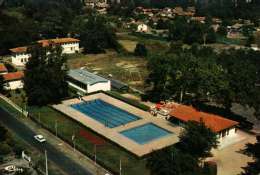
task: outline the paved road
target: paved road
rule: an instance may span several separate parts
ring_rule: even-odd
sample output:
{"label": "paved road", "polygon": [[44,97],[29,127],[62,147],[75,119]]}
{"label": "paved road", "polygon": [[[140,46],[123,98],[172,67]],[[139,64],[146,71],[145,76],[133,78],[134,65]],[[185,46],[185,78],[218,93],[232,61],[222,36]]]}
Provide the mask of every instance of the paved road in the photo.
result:
{"label": "paved road", "polygon": [[62,170],[70,175],[91,175],[91,173],[85,168],[75,162],[58,150],[58,149],[51,145],[47,142],[43,144],[38,143],[34,140],[33,136],[37,134],[34,132],[20,121],[2,109],[0,107],[0,123],[2,123],[7,127],[12,130],[20,137],[25,141],[42,152],[44,152],[44,150],[47,150],[48,155],[48,159],[54,162]]}

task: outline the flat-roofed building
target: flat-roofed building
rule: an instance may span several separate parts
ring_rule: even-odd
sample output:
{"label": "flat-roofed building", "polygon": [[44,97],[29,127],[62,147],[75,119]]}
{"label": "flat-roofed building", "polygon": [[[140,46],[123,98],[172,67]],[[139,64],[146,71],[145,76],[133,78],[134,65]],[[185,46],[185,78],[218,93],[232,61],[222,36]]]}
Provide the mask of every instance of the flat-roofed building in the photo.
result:
{"label": "flat-roofed building", "polygon": [[75,89],[79,92],[84,94],[99,91],[110,91],[111,89],[111,81],[104,78],[90,72],[86,70],[78,69],[72,69],[74,70],[69,70],[67,80],[69,86]]}

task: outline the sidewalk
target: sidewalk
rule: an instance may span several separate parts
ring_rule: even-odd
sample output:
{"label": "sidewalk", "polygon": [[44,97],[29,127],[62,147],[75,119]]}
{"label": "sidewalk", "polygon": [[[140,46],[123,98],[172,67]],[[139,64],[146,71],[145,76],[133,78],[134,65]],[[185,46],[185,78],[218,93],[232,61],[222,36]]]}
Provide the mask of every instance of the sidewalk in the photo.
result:
{"label": "sidewalk", "polygon": [[97,164],[95,166],[95,162],[90,159],[86,156],[80,152],[76,150],[74,152],[74,149],[69,145],[62,140],[57,137],[48,131],[42,128],[38,125],[29,119],[27,118],[20,118],[23,123],[27,125],[29,127],[34,131],[38,133],[43,135],[46,139],[48,143],[56,147],[63,153],[69,157],[76,162],[84,167],[87,167],[87,170],[91,172],[94,175],[105,175],[108,171],[106,170],[102,167]]}

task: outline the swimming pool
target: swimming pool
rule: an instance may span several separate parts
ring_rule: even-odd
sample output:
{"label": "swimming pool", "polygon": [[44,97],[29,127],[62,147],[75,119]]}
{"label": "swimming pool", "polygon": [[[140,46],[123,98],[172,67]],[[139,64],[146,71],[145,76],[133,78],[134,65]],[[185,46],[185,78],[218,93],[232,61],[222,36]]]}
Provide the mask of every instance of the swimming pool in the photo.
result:
{"label": "swimming pool", "polygon": [[76,104],[71,105],[71,107],[92,118],[110,128],[113,128],[118,126],[127,124],[127,123],[135,121],[140,119],[139,117],[126,111],[106,102],[100,99],[95,99],[97,100],[86,101]]}
{"label": "swimming pool", "polygon": [[152,123],[149,123],[133,128],[120,132],[121,134],[134,141],[138,143],[138,144],[142,144],[142,145],[152,141],[169,135],[173,133],[171,132],[166,130]]}

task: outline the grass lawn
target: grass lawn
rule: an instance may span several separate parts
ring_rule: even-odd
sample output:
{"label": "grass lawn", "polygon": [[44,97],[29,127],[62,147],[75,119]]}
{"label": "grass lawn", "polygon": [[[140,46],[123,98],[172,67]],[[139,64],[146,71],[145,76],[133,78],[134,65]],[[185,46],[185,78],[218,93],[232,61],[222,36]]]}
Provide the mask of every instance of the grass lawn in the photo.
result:
{"label": "grass lawn", "polygon": [[[113,172],[119,173],[119,163],[121,157],[122,167],[122,175],[132,175],[137,174],[148,175],[150,174],[149,170],[145,167],[146,161],[145,159],[140,159],[135,156],[127,151],[95,133],[95,132],[75,121],[71,119],[65,115],[59,112],[48,106],[40,107],[28,107],[29,113],[33,114],[33,118],[41,123],[46,128],[50,130],[55,134],[55,123],[57,123],[58,136],[72,144],[72,136],[75,136],[76,143],[76,147],[84,153],[90,157],[94,158],[94,151],[95,145],[80,135],[80,131],[83,131],[89,133],[97,139],[105,140],[105,144],[97,147],[96,152],[97,157],[97,161],[103,166]],[[13,97],[9,97],[16,103],[20,103],[21,99],[19,99],[19,94],[15,94],[13,91]]]}
{"label": "grass lawn", "polygon": [[85,67],[89,70],[93,72],[95,72],[106,77],[110,74],[114,77],[113,78],[124,82],[128,84],[137,89],[142,90],[144,89],[144,80],[146,79],[147,75],[146,62],[147,62],[145,58],[136,57],[131,55],[121,55],[113,51],[109,50],[104,54],[89,54],[85,55],[81,54],[77,54],[69,57],[68,62],[69,67],[73,69],[76,68]]}

